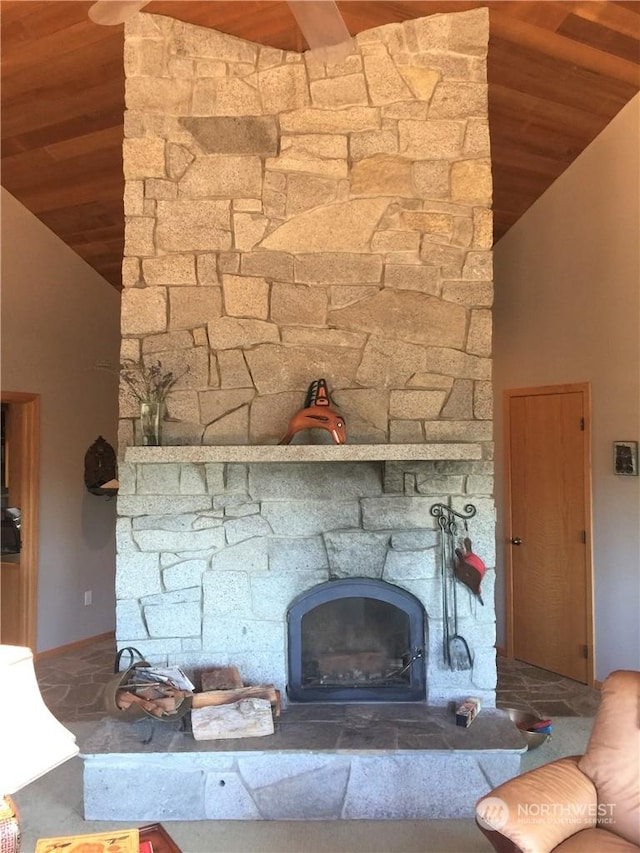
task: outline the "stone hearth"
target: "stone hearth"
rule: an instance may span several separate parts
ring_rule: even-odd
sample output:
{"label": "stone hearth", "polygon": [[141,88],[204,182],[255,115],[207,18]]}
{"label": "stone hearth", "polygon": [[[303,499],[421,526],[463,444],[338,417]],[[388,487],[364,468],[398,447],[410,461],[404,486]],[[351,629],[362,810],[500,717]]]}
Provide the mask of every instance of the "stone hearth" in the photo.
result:
{"label": "stone hearth", "polygon": [[[493,787],[518,773],[524,742],[504,712],[484,709],[468,729],[456,727],[452,713],[419,705],[292,705],[285,711],[274,735],[240,740],[194,741],[189,731],[180,731],[178,724],[105,722],[83,747],[85,769],[84,817],[88,820],[148,821],[225,819],[262,820],[399,819],[471,818],[475,801]],[[142,744],[153,726],[153,736],[149,744]]]}

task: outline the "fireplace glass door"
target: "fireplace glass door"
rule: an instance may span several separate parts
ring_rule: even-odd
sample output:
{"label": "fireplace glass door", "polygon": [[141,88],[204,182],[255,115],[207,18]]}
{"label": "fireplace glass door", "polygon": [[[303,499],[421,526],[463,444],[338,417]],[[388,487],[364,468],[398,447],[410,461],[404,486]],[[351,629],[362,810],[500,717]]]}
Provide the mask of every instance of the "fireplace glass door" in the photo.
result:
{"label": "fireplace glass door", "polygon": [[419,601],[405,591],[384,582],[364,578],[330,582],[314,588],[294,602],[289,612],[289,698],[305,701],[397,701],[424,699],[424,662],[423,657],[424,613]]}

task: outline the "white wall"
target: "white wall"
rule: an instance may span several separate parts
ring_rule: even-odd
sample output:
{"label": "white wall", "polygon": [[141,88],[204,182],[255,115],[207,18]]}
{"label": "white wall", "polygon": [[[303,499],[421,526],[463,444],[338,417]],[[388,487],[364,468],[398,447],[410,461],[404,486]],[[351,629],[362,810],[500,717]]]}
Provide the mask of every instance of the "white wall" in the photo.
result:
{"label": "white wall", "polygon": [[[117,366],[119,358],[119,294],[3,188],[2,193],[2,341],[2,390],[30,392],[41,394],[41,458],[37,651],[42,651],[113,630],[115,601],[115,502],[89,494],[84,487],[84,453],[100,433],[115,447],[117,432],[117,377],[93,366],[106,360]],[[84,607],[84,590],[93,592],[93,606]]]}
{"label": "white wall", "polygon": [[495,247],[494,367],[496,415],[496,493],[498,509],[498,573],[500,580],[497,590],[498,644],[504,646],[504,547],[502,459],[503,447],[502,401],[504,389],[588,381],[592,388],[592,408],[596,678],[602,680],[613,668],[640,668],[640,478],[612,474],[612,441],[640,439],[640,97],[636,96]]}

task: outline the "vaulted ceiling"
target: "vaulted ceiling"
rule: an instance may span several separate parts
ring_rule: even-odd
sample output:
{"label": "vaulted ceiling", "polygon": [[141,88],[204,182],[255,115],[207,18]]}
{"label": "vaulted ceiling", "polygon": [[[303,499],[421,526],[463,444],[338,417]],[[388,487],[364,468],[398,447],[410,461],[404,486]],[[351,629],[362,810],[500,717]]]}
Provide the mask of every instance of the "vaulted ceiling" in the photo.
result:
{"label": "vaulted ceiling", "polygon": [[[124,96],[123,27],[101,27],[86,17],[91,0],[4,0],[0,4],[2,48],[2,185],[113,285],[119,287],[124,233],[122,155]],[[490,9],[489,106],[494,184],[495,240],[500,238],[640,89],[640,2],[567,2],[518,0],[494,2],[350,0],[337,2],[351,34],[379,25],[434,14],[486,6]],[[305,44],[286,3],[275,0],[153,0],[145,10],[210,27],[258,43],[291,50],[305,50]]]}

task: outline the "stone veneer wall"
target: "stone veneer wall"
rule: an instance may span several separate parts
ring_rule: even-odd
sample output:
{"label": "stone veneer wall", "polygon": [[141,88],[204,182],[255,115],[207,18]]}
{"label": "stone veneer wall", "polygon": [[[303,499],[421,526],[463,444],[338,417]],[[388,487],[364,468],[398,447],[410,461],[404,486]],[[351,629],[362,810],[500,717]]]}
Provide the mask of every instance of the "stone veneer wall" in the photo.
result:
{"label": "stone veneer wall", "polygon": [[[127,24],[125,46],[127,79],[124,153],[126,234],[122,302],[122,356],[185,372],[169,399],[166,444],[272,444],[279,440],[311,381],[324,375],[346,420],[350,443],[458,443],[467,447],[458,460],[411,463],[306,464],[121,463],[118,504],[117,635],[119,646],[134,644],[149,658],[193,667],[236,662],[247,681],[286,682],[286,609],[296,595],[328,578],[361,575],[382,578],[414,592],[428,612],[427,657],[428,701],[439,702],[473,693],[493,705],[495,682],[493,570],[486,575],[484,609],[463,589],[461,630],[475,655],[473,672],[450,672],[443,661],[441,592],[436,527],[428,509],[434,502],[477,503],[480,515],[470,528],[478,551],[491,568],[494,564],[491,374],[491,186],[486,85],[487,9],[393,24],[358,35],[353,54],[339,65],[323,65],[311,54],[286,53],[164,18],[141,13]],[[122,393],[120,448],[136,442],[137,406]]]}
{"label": "stone veneer wall", "polygon": [[[309,381],[324,375],[346,420],[350,442],[480,441],[491,456],[491,386],[492,222],[486,72],[488,11],[480,9],[385,26],[356,36],[353,53],[339,65],[324,65],[313,55],[279,51],[163,17],[139,13],[125,27],[126,104],[124,152],[126,233],[122,303],[122,357],[155,361],[184,374],[170,399],[165,441],[174,444],[275,443],[292,415],[302,404]],[[137,406],[122,393],[120,447],[135,442]]]}
{"label": "stone veneer wall", "polygon": [[495,618],[493,602],[494,572],[491,568],[483,580],[484,607],[463,586],[458,587],[459,631],[468,641],[473,657],[473,671],[450,672],[444,659],[441,570],[438,527],[429,510],[435,502],[450,501],[458,510],[471,500],[479,511],[468,527],[475,549],[491,567],[495,562],[492,478],[486,474],[487,462],[446,460],[413,462],[299,463],[121,463],[118,505],[117,636],[119,646],[134,645],[152,662],[177,663],[193,669],[234,663],[247,683],[274,683],[283,691],[287,682],[286,612],[295,596],[329,579],[365,576],[384,580],[412,592],[426,609],[425,659],[428,701],[435,705],[477,694],[487,706],[495,705]]}

